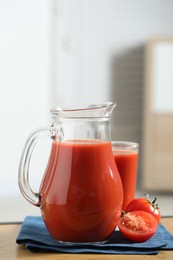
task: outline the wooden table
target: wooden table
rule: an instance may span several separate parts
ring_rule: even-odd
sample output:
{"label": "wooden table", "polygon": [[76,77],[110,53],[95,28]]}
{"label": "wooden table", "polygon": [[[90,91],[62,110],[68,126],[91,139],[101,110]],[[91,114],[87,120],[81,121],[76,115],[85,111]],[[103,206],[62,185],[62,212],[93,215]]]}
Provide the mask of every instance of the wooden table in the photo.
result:
{"label": "wooden table", "polygon": [[[120,260],[128,259],[132,260],[150,259],[155,260],[155,259],[159,260],[161,259],[168,260],[173,259],[173,251],[162,251],[157,255],[114,255],[92,254],[73,254],[51,253],[33,253],[28,250],[23,246],[19,245],[17,245],[15,241],[19,231],[21,227],[21,224],[0,224],[0,259],[5,260],[12,260],[19,259],[26,260],[24,259],[51,260],[55,259],[57,260],[61,259],[62,260],[69,260],[67,259],[74,260],[74,259],[81,260],[109,260],[113,259]],[[162,218],[162,223],[172,234],[173,232],[173,217],[169,218]]]}

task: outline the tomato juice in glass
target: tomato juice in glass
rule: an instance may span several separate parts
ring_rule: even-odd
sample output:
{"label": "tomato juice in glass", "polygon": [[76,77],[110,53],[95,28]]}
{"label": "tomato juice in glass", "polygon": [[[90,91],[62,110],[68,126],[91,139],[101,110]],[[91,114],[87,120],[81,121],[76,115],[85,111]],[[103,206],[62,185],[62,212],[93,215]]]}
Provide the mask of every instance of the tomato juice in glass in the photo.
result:
{"label": "tomato juice in glass", "polygon": [[120,175],[123,187],[124,195],[123,209],[125,210],[129,202],[135,197],[136,187],[137,172],[138,160],[138,150],[139,146],[137,143],[129,142],[117,141],[113,141],[112,144],[113,153],[116,164]]}
{"label": "tomato juice in glass", "polygon": [[51,234],[56,240],[73,242],[98,241],[106,241],[116,227],[121,214],[123,199],[123,192],[121,180],[113,157],[111,142],[95,140],[85,141],[71,140],[73,141],[53,142],[49,159],[43,180],[40,187],[40,193],[42,206],[41,207],[42,215],[47,228]]}

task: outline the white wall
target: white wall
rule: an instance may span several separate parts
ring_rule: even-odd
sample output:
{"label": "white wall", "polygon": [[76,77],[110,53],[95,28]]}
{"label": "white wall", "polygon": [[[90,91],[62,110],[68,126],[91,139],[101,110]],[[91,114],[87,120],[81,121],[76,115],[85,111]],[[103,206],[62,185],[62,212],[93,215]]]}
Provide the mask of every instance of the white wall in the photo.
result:
{"label": "white wall", "polygon": [[[20,155],[25,141],[31,130],[41,125],[47,125],[48,123],[50,100],[50,19],[50,8],[47,0],[1,0],[0,3],[0,209],[1,207],[0,221],[12,219],[16,212],[18,212],[18,219],[20,215],[20,210],[23,206],[23,203],[28,203],[20,196],[17,178]],[[37,167],[34,174],[37,175]]]}

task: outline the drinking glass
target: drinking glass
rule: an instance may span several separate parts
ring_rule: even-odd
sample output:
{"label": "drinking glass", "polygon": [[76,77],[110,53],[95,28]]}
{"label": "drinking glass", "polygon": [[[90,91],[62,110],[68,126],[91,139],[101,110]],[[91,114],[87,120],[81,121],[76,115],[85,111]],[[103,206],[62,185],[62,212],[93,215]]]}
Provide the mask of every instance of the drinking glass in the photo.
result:
{"label": "drinking glass", "polygon": [[137,173],[138,163],[138,158],[139,144],[134,142],[120,141],[112,141],[112,146],[114,158],[115,161],[120,175],[123,187],[124,193],[123,210],[126,210],[126,208],[130,201],[135,198],[136,188]]}

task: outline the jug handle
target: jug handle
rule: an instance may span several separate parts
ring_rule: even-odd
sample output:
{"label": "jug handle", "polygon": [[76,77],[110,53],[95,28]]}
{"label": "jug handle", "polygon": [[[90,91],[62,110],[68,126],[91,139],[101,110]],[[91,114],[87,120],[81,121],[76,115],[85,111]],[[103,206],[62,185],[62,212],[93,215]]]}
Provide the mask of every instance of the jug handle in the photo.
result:
{"label": "jug handle", "polygon": [[19,165],[18,178],[18,182],[20,190],[25,199],[31,203],[32,204],[39,207],[41,206],[41,202],[39,193],[34,192],[30,186],[29,181],[29,166],[32,153],[37,141],[38,141],[38,138],[43,137],[53,137],[53,133],[49,130],[51,130],[50,127],[40,127],[32,132],[27,139],[23,149]]}

